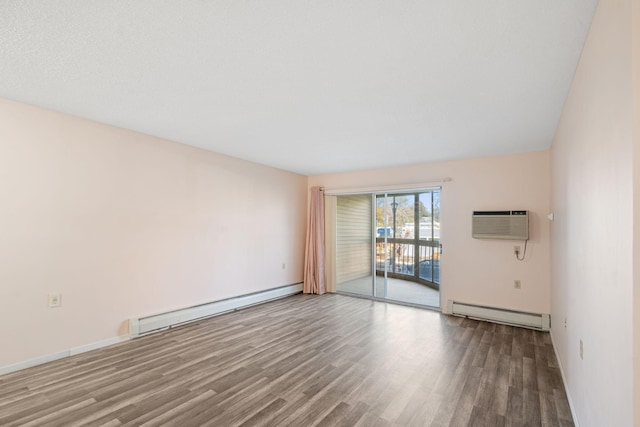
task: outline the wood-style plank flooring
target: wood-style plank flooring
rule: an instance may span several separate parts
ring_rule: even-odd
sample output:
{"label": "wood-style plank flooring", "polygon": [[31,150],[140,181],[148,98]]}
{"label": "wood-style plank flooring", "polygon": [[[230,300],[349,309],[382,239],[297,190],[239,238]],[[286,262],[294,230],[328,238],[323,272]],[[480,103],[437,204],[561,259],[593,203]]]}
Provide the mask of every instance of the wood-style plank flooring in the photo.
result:
{"label": "wood-style plank flooring", "polygon": [[548,333],[446,316],[437,312],[331,294],[322,296],[299,295],[253,307],[0,377],[0,426],[336,426],[565,426],[574,425]]}

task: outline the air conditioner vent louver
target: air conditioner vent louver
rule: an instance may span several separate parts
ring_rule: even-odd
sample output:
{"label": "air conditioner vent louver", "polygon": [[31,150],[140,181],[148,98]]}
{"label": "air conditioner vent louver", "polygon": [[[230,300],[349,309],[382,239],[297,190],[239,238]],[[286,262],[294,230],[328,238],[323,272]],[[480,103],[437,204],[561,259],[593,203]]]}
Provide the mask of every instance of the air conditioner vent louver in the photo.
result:
{"label": "air conditioner vent louver", "polygon": [[474,211],[472,219],[472,237],[480,239],[529,240],[528,219],[528,211],[519,210],[517,211]]}

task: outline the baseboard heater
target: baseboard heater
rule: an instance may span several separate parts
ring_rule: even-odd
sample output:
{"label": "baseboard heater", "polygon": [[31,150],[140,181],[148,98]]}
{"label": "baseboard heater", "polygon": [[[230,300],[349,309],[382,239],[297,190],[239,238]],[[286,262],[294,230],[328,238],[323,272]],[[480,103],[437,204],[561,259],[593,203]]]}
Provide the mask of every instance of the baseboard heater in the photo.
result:
{"label": "baseboard heater", "polygon": [[550,330],[550,315],[545,313],[542,314],[525,312],[499,308],[476,305],[449,300],[448,303],[448,312],[454,315],[463,316],[479,320],[491,321],[491,322],[516,326],[545,331]]}
{"label": "baseboard heater", "polygon": [[302,283],[298,283],[240,296],[158,314],[129,319],[129,326],[130,336],[134,338],[171,327],[180,325],[223,313],[300,293],[302,292]]}

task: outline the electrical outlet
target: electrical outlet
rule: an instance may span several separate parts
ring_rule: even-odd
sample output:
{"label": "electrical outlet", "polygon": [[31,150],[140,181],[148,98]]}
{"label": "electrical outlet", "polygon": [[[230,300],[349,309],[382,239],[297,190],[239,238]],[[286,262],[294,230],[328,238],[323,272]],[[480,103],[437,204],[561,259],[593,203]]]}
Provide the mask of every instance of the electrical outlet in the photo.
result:
{"label": "electrical outlet", "polygon": [[521,281],[519,280],[514,280],[514,288],[517,289],[521,289]]}
{"label": "electrical outlet", "polygon": [[61,305],[61,294],[57,293],[59,294],[49,294],[48,297],[48,305],[50,308],[54,308],[62,306]]}
{"label": "electrical outlet", "polygon": [[583,353],[584,349],[583,346],[583,342],[581,338],[580,343],[580,347],[579,352],[581,360],[583,360]]}
{"label": "electrical outlet", "polygon": [[520,246],[514,246],[513,248],[514,252],[512,252],[516,255],[519,255],[520,251]]}
{"label": "electrical outlet", "polygon": [[567,328],[567,319],[565,316],[564,321],[564,328]]}
{"label": "electrical outlet", "polygon": [[282,268],[283,270],[286,269],[286,264],[284,263],[282,263]]}

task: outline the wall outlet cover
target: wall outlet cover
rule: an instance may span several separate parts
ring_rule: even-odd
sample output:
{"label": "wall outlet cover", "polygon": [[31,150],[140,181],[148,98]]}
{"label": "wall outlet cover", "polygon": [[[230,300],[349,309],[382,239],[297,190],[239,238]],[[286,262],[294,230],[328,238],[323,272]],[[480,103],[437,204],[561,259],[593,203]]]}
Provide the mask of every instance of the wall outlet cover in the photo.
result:
{"label": "wall outlet cover", "polygon": [[59,307],[61,306],[61,294],[57,293],[58,294],[49,294],[48,297],[48,306],[52,308]]}

